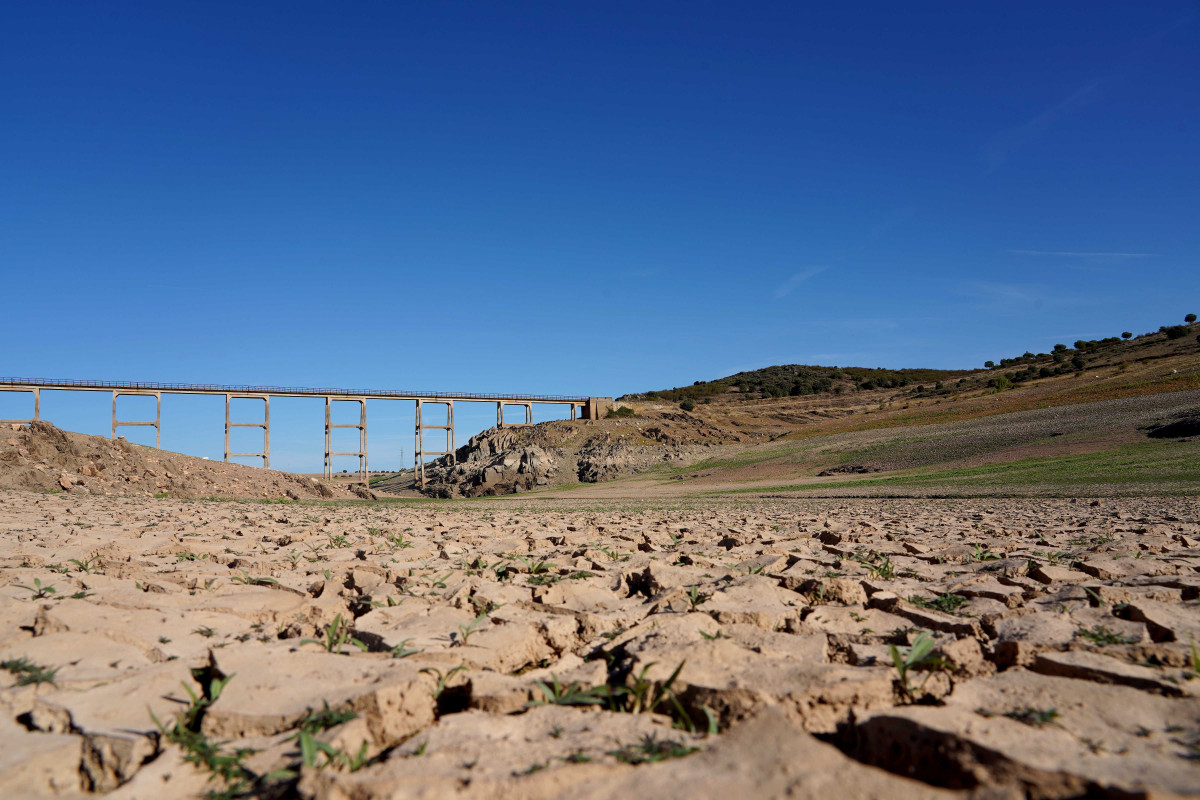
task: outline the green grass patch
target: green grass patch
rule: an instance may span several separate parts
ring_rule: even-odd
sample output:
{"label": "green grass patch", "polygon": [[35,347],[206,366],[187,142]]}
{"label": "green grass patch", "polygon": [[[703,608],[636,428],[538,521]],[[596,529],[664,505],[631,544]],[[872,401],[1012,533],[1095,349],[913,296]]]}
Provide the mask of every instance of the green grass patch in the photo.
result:
{"label": "green grass patch", "polygon": [[924,472],[909,472],[883,477],[848,481],[795,484],[708,492],[712,495],[792,491],[826,491],[832,489],[891,487],[900,488],[943,488],[955,490],[1008,489],[1072,490],[1087,487],[1102,487],[1114,490],[1128,487],[1140,494],[1177,494],[1193,492],[1200,488],[1200,442],[1141,442],[1102,452],[1034,458],[972,467]]}

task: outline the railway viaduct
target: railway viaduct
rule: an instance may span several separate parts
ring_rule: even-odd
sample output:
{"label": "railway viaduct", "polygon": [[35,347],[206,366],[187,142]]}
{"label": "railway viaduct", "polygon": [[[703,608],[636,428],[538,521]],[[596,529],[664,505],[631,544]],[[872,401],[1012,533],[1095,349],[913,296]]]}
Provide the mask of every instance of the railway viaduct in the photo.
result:
{"label": "railway viaduct", "polygon": [[[262,457],[264,468],[270,468],[270,401],[272,397],[299,397],[323,399],[325,404],[324,476],[333,478],[333,458],[339,456],[358,457],[358,477],[364,484],[369,480],[366,400],[415,401],[414,465],[420,485],[425,485],[424,465],[426,457],[448,455],[453,459],[455,449],[454,406],[455,402],[495,402],[497,411],[497,427],[532,425],[534,403],[570,406],[570,419],[599,419],[612,405],[611,398],[556,395],[529,395],[489,393],[380,390],[359,391],[333,388],[288,387],[79,380],[41,380],[8,377],[0,379],[0,391],[31,393],[33,398],[33,417],[25,420],[0,420],[4,423],[26,424],[40,419],[40,403],[42,390],[103,392],[112,394],[111,437],[115,438],[119,427],[142,426],[155,428],[156,448],[161,444],[162,395],[183,394],[225,396],[224,460],[228,462],[231,457]],[[123,396],[147,396],[156,398],[156,414],[153,420],[124,421],[118,418],[118,399]],[[230,431],[237,427],[262,428],[263,443],[261,452],[238,453],[230,451]],[[262,422],[231,422],[230,402],[238,399],[263,400]],[[354,429],[358,431],[357,451],[335,452],[333,448],[334,429]],[[333,424],[333,403],[358,403],[358,423]],[[427,423],[422,415],[426,406],[445,406],[446,424]],[[445,431],[445,450],[426,449],[425,431]],[[505,408],[514,406],[523,411],[523,422],[505,423]]]}

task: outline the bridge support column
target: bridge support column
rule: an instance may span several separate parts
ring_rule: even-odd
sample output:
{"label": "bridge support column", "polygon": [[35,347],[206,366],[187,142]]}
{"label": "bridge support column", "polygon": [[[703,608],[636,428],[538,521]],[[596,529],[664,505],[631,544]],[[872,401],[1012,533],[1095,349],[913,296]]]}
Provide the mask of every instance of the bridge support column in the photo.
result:
{"label": "bridge support column", "polygon": [[[161,442],[161,392],[118,391],[114,390],[112,394],[112,419],[111,438],[115,440],[118,427],[127,426],[127,427],[146,426],[154,427],[156,432],[156,441],[155,448],[160,450]],[[152,396],[156,398],[156,419],[152,421],[119,421],[117,414],[117,402],[119,396]]]}
{"label": "bridge support column", "polygon": [[[225,394],[225,425],[224,448],[224,461],[228,463],[231,457],[262,457],[264,468],[270,468],[269,395],[241,395]],[[230,434],[231,428],[242,427],[261,428],[263,432],[263,450],[259,452],[236,453],[230,451]],[[262,423],[236,423],[231,421],[230,408],[232,399],[261,399],[264,403],[264,418]]]}
{"label": "bridge support column", "polygon": [[[365,398],[337,398],[337,401],[356,402],[360,404],[359,424],[333,424],[332,419],[332,404],[336,401],[333,397],[325,396],[325,442],[324,475],[326,479],[333,479],[333,457],[338,456],[356,456],[359,460],[358,477],[365,487],[369,485],[366,402]],[[333,452],[333,430],[339,428],[357,429],[359,433],[359,450],[352,452]]]}
{"label": "bridge support column", "polygon": [[[426,401],[419,399],[416,401],[415,420],[415,444],[414,448],[415,470],[418,484],[422,488],[426,486],[425,465],[425,456],[434,456],[449,455],[453,464],[455,447],[454,430],[453,401]],[[431,404],[445,405],[447,409],[447,424],[443,425],[424,424],[422,415],[423,407],[426,403]],[[424,444],[424,434],[425,430],[446,430],[446,449],[441,451],[426,450]],[[498,415],[502,415],[502,409],[498,409]]]}
{"label": "bridge support column", "polygon": [[40,388],[27,389],[13,390],[22,392],[27,391],[32,392],[34,403],[34,409],[33,418],[26,420],[0,420],[0,424],[18,424],[23,425],[40,420]]}
{"label": "bridge support column", "polygon": [[497,404],[497,428],[503,428],[507,426],[504,420],[504,407],[507,405],[515,405],[523,408],[525,412],[525,421],[522,423],[510,423],[509,426],[524,425],[531,425],[533,417],[531,403],[507,403],[500,400]]}

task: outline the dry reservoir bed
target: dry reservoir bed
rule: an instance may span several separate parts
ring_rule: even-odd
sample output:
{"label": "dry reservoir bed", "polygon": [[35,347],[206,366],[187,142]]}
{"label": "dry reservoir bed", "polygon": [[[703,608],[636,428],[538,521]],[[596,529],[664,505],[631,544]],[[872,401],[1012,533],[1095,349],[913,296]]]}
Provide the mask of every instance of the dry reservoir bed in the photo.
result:
{"label": "dry reservoir bed", "polygon": [[0,492],[0,741],[0,797],[101,793],[123,798],[226,796],[349,798],[449,797],[780,796],[807,798],[1171,797],[1200,794],[1200,607],[1200,509],[1194,500],[759,501],[616,505],[528,502],[320,505],[161,500]]}

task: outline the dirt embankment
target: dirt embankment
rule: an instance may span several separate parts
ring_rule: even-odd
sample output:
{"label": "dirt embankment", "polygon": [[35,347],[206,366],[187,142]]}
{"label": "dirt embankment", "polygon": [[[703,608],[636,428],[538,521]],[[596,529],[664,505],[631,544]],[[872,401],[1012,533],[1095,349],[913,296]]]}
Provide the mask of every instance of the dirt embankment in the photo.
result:
{"label": "dirt embankment", "polygon": [[297,475],[236,464],[217,462],[131,444],[123,438],[111,439],[62,431],[49,422],[39,421],[26,425],[6,427],[0,431],[0,488],[46,492],[63,491],[86,494],[148,496],[162,494],[178,498],[210,497],[316,499],[354,497],[349,491]]}

